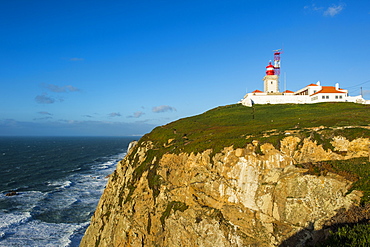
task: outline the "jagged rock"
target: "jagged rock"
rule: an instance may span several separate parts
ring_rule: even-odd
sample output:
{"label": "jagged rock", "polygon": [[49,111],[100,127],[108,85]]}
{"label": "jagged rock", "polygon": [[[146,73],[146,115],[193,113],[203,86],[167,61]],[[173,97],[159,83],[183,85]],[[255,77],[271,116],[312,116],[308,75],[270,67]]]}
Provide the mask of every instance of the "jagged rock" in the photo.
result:
{"label": "jagged rock", "polygon": [[15,191],[12,191],[7,193],[6,192],[5,196],[14,196],[19,194]]}
{"label": "jagged rock", "polygon": [[[353,154],[342,156],[324,148],[308,138],[303,140],[293,136],[288,136],[281,141],[280,150],[268,143],[261,145],[255,141],[244,148],[225,147],[222,151],[211,156],[211,149],[195,154],[182,153],[176,154],[167,153],[162,156],[153,156],[152,143],[148,141],[137,144],[117,166],[116,170],[111,176],[94,215],[82,241],[80,246],[239,246],[277,246],[298,232],[302,234],[301,242],[313,237],[312,231],[321,229],[326,221],[332,218],[340,210],[346,210],[359,203],[362,195],[360,191],[347,192],[352,183],[337,174],[329,173],[324,176],[309,175],[305,169],[295,167],[296,162],[313,162],[332,159],[343,159],[354,156],[361,150],[367,155],[365,146],[369,144],[369,139],[348,141],[336,136],[331,144],[338,150],[345,150]],[[150,151],[150,163],[144,163]],[[255,153],[259,145],[261,153]]]}

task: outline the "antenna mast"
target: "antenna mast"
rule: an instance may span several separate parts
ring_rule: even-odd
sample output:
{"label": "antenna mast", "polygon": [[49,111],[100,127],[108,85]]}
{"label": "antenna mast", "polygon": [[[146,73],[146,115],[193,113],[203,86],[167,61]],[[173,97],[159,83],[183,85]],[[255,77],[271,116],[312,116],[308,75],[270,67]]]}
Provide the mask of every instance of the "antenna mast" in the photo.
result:
{"label": "antenna mast", "polygon": [[275,72],[274,74],[279,76],[280,74],[280,54],[282,53],[281,50],[283,49],[276,49],[278,50],[273,50],[274,54],[274,72]]}

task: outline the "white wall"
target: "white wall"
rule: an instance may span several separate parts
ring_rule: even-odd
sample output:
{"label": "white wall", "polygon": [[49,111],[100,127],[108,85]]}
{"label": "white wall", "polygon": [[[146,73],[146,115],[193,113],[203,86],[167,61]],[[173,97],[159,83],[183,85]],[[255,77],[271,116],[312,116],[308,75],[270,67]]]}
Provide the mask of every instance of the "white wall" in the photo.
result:
{"label": "white wall", "polygon": [[[337,95],[342,95],[342,99],[335,99],[336,94],[320,94],[314,95],[318,98],[313,98],[308,95],[274,95],[258,94],[248,93],[243,100],[239,101],[244,105],[249,107],[253,104],[290,104],[288,103],[295,104],[306,104],[326,102],[349,102],[365,104],[370,104],[370,100],[369,103],[360,96],[350,97],[351,96],[346,97],[346,96],[342,94]],[[322,95],[329,96],[329,99],[322,99]]]}
{"label": "white wall", "polygon": [[310,96],[303,95],[297,96],[299,95],[258,95],[248,94],[247,97],[242,100],[241,103],[248,106],[250,101],[252,100],[253,104],[285,104],[289,103],[298,104],[312,103],[309,97]]}

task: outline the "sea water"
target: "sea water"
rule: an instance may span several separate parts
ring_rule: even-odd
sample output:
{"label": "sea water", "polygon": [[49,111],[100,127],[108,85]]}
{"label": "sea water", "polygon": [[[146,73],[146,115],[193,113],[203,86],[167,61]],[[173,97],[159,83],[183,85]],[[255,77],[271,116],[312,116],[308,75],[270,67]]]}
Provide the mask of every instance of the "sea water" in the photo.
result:
{"label": "sea water", "polygon": [[[125,156],[129,143],[138,138],[130,137],[0,137],[0,246],[78,246],[93,214],[108,179],[107,176],[113,172],[117,163]],[[16,196],[5,196],[10,191],[16,191]]]}

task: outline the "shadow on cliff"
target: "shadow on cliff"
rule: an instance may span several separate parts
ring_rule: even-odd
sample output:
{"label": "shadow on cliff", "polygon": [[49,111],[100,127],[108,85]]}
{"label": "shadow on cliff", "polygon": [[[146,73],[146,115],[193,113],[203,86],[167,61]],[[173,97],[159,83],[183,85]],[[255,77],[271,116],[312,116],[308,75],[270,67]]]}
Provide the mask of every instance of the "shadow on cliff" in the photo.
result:
{"label": "shadow on cliff", "polygon": [[331,232],[337,232],[339,228],[346,226],[351,228],[357,225],[366,224],[370,224],[370,203],[363,206],[354,206],[347,210],[342,209],[333,217],[325,223],[322,229],[318,230],[314,230],[313,223],[310,223],[309,226],[301,230],[292,236],[282,242],[278,247],[286,247],[309,246],[320,246],[320,243],[323,243],[331,234]]}

